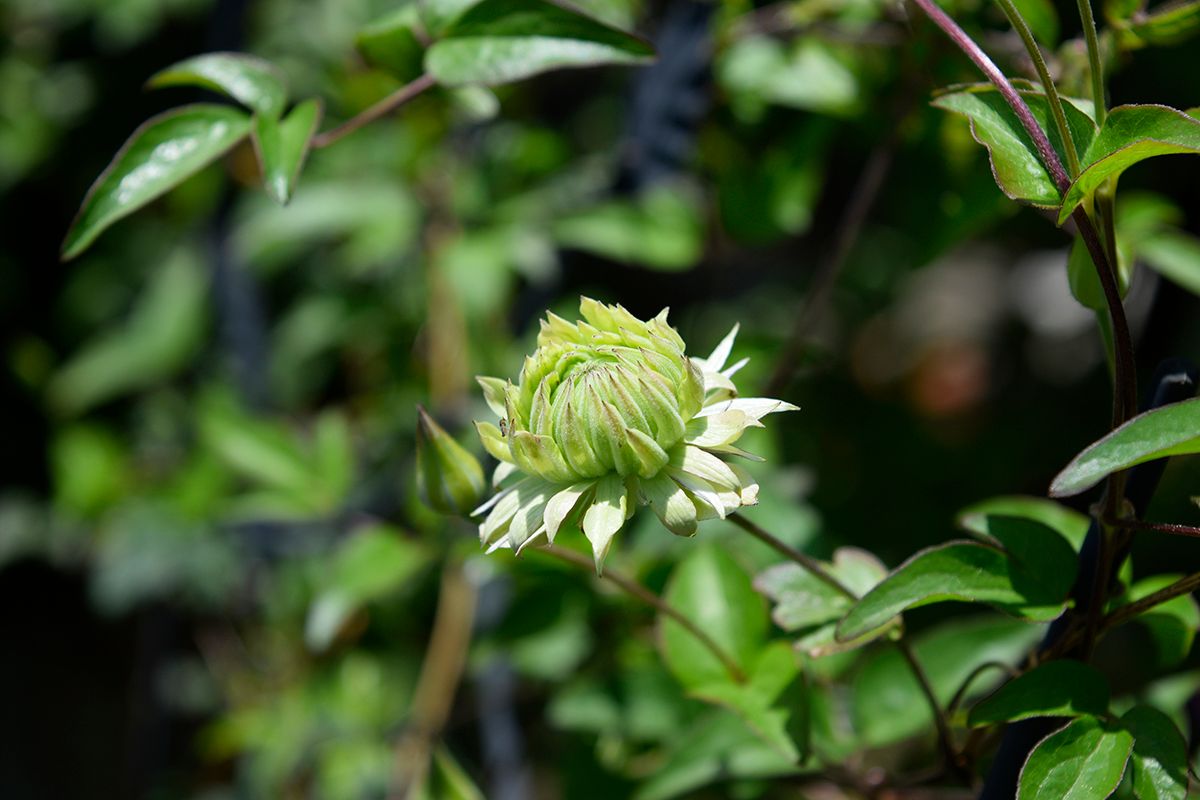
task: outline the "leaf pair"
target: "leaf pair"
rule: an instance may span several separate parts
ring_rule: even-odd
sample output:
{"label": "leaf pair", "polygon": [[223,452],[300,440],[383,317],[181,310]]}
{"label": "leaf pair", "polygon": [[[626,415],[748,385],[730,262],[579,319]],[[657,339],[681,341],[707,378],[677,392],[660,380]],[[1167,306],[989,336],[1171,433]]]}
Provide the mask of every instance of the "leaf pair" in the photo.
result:
{"label": "leaf pair", "polygon": [[253,142],[268,193],[279,203],[288,202],[322,113],[319,100],[308,100],[296,106],[286,117],[280,118],[288,97],[282,80],[269,62],[238,53],[210,53],[181,62],[151,77],[149,87],[196,86],[225,94],[252,110],[253,116],[230,106],[200,103],[173,109],[150,119],[135,131],[90,189],[63,243],[62,258],[71,259],[83,252],[107,228],[170,190],[232,149],[249,134]]}

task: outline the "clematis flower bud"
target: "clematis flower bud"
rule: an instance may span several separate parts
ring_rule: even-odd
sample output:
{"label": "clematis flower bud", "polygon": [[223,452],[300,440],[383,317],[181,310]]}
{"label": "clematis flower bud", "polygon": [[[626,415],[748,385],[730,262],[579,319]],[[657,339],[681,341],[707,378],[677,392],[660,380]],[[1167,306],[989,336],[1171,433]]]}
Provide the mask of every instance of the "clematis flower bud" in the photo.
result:
{"label": "clematis flower bud", "polygon": [[486,489],[486,483],[482,467],[477,459],[460,445],[418,405],[416,439],[418,489],[423,501],[432,508],[445,514],[466,515],[481,501]]}
{"label": "clematis flower bud", "polygon": [[682,337],[667,323],[667,309],[649,321],[639,320],[622,307],[581,298],[582,322],[572,323],[551,313],[543,323],[535,353],[527,358],[517,384],[490,377],[478,378],[488,405],[500,419],[499,424],[476,422],[484,447],[501,462],[493,482],[498,486],[515,474],[521,477],[474,512],[487,515],[479,530],[484,546],[521,548],[540,541],[552,542],[563,526],[578,523],[591,543],[598,571],[614,537],[639,504],[650,504],[666,528],[679,535],[693,535],[700,520],[724,516],[742,506],[757,503],[757,486],[747,472],[725,460],[731,456],[754,457],[733,445],[747,427],[761,426],[760,418],[770,413],[797,409],[786,402],[764,398],[739,398],[731,378],[746,360],[725,368],[737,331],[736,326],[707,360],[687,357]]}

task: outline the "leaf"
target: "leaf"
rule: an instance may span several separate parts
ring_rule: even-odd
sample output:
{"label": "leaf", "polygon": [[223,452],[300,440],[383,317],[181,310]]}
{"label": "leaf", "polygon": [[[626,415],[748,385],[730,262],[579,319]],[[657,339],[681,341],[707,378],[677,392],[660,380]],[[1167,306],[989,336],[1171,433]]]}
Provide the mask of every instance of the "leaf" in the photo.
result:
{"label": "leaf", "polygon": [[1037,522],[1055,531],[1070,543],[1077,553],[1081,547],[1091,522],[1087,516],[1056,501],[1040,497],[1012,495],[995,497],[976,503],[962,510],[957,517],[957,524],[964,529],[977,534],[991,536],[990,523],[993,517],[1017,517]]}
{"label": "leaf", "polygon": [[[767,743],[788,759],[796,762],[800,753],[789,729],[790,717],[803,714],[802,680],[796,654],[786,643],[777,641],[765,648],[751,672],[746,683],[740,684],[727,680],[693,689],[691,693],[696,697],[724,706],[736,714]],[[787,690],[796,685],[801,692]]]}
{"label": "leaf", "polygon": [[1200,452],[1200,397],[1150,410],[1135,417],[1083,450],[1055,477],[1050,488],[1050,496],[1064,497],[1078,494],[1092,487],[1111,474],[1151,460]]}
{"label": "leaf", "polygon": [[441,84],[452,86],[470,84],[496,85],[520,80],[549,70],[610,64],[641,64],[653,57],[654,51],[648,42],[569,8],[544,0],[482,0],[460,16],[426,52],[424,69]]}
{"label": "leaf", "polygon": [[1200,153],[1200,121],[1178,110],[1160,105],[1125,105],[1113,109],[1081,159],[1085,167],[1070,186],[1059,211],[1058,223],[1063,224],[1073,211],[1105,181],[1118,176],[1127,168],[1145,159],[1160,155]]}
{"label": "leaf", "polygon": [[287,102],[287,91],[278,69],[266,60],[242,53],[228,52],[214,52],[184,60],[155,74],[147,83],[148,88],[160,88],[172,86],[199,86],[231,97],[262,116],[278,117]]}
{"label": "leaf", "polygon": [[1058,41],[1060,24],[1057,12],[1053,4],[1047,0],[1014,0],[1014,4],[1038,41],[1052,48]]}
{"label": "leaf", "polygon": [[[1200,626],[1200,607],[1192,594],[1186,594],[1160,604],[1134,618],[1134,621],[1146,627],[1149,631],[1153,646],[1152,658],[1155,668],[1168,668],[1176,666],[1188,656],[1192,648],[1196,631]],[[1146,578],[1134,584],[1122,599],[1122,604],[1128,604],[1163,589],[1184,576],[1177,574],[1163,574]]]}
{"label": "leaf", "polygon": [[553,225],[553,237],[563,246],[597,254],[618,261],[664,270],[685,270],[693,267],[701,255],[703,243],[703,224],[697,204],[682,193],[660,185],[636,198],[609,202],[590,209],[556,218]]}
{"label": "leaf", "polygon": [[[771,618],[785,631],[795,631],[839,619],[851,608],[855,601],[819,579],[798,564],[789,561],[775,565],[761,573],[754,581],[755,588],[775,603]],[[834,563],[823,563],[828,572],[857,594],[864,594],[886,577],[886,568],[871,553],[855,548],[840,548],[834,555]]]}
{"label": "leaf", "polygon": [[928,548],[918,553],[896,569],[879,585],[860,600],[838,626],[838,640],[854,639],[870,631],[907,609],[944,601],[981,602],[1031,620],[1045,621],[1059,616],[1074,579],[1076,558],[1069,545],[1049,528],[1029,520],[997,517],[988,527],[1004,548],[968,541],[956,541]]}
{"label": "leaf", "polygon": [[370,23],[360,30],[355,39],[355,46],[367,64],[388,73],[406,84],[421,75],[425,46],[422,41],[425,35],[421,22],[418,5],[415,1]]}
{"label": "leaf", "polygon": [[125,393],[147,388],[186,367],[203,344],[207,325],[209,284],[204,266],[195,259],[190,251],[181,249],[172,254],[151,278],[138,297],[127,322],[114,330],[97,336],[58,370],[48,388],[49,400],[56,410],[68,414],[78,414]]}
{"label": "leaf", "polygon": [[1190,2],[1165,3],[1152,13],[1134,15],[1128,31],[1147,44],[1158,45],[1172,45],[1183,41],[1196,33],[1200,28],[1200,2],[1194,0]]}
{"label": "leaf", "polygon": [[1109,685],[1104,675],[1089,665],[1073,660],[1048,661],[1006,683],[971,709],[968,720],[969,726],[974,727],[1037,717],[1072,717],[1086,715],[1100,716],[1107,712],[1110,698]]}
{"label": "leaf", "polygon": [[1103,800],[1115,791],[1122,778],[1133,747],[1133,736],[1115,723],[1104,722],[1091,717],[1082,717],[1043,739],[1032,752],[1020,773],[1017,800]]}
{"label": "leaf", "polygon": [[299,104],[282,120],[263,115],[255,116],[252,139],[263,177],[264,186],[269,196],[281,205],[285,205],[290,199],[304,161],[308,153],[311,139],[318,127],[322,114],[322,106],[320,100],[310,99]]}
{"label": "leaf", "polygon": [[[1058,207],[1061,195],[1039,158],[1035,146],[1015,114],[995,89],[986,83],[952,90],[934,97],[933,106],[969,117],[973,137],[988,150],[994,177],[1000,189],[1010,198],[1049,208]],[[1019,91],[1056,152],[1065,160],[1064,149],[1045,96],[1038,91]],[[1087,115],[1070,103],[1064,103],[1064,113],[1078,154],[1086,152],[1096,134],[1096,126]]]}
{"label": "leaf", "polygon": [[1157,233],[1139,244],[1137,253],[1145,263],[1161,275],[1194,294],[1200,295],[1200,239],[1175,231]]}
{"label": "leaf", "polygon": [[862,89],[855,71],[842,62],[828,44],[815,37],[800,37],[790,45],[764,35],[740,39],[724,50],[716,65],[718,79],[735,104],[745,105],[749,102],[766,103],[836,115],[844,115],[855,111],[860,104]]}
{"label": "leaf", "polygon": [[[1000,662],[1010,666],[1019,665],[1028,650],[1043,636],[1044,627],[991,615],[954,620],[915,635],[912,640],[916,657],[922,665],[940,703],[946,704],[977,667],[988,662]],[[928,703],[921,688],[896,648],[881,648],[855,675],[851,686],[852,718],[865,746],[882,747],[931,729],[932,719]]]}
{"label": "leaf", "polygon": [[[767,617],[763,598],[754,591],[749,577],[729,555],[711,545],[694,548],[675,568],[664,592],[664,600],[695,623],[729,654],[745,671],[757,656],[766,637]],[[660,640],[664,658],[670,670],[685,687],[693,688],[730,680],[728,673],[720,661],[688,631],[668,617],[659,616]]]}
{"label": "leaf", "polygon": [[251,118],[242,111],[224,106],[197,104],[176,109],[153,117],[136,130],[89,190],[62,246],[62,259],[69,260],[80,254],[109,226],[170,190],[236,145],[249,131]]}
{"label": "leaf", "polygon": [[1136,706],[1121,718],[1121,725],[1132,734],[1134,741],[1131,763],[1134,795],[1140,800],[1184,800],[1188,792],[1188,760],[1186,743],[1178,729],[1167,715],[1149,706]]}

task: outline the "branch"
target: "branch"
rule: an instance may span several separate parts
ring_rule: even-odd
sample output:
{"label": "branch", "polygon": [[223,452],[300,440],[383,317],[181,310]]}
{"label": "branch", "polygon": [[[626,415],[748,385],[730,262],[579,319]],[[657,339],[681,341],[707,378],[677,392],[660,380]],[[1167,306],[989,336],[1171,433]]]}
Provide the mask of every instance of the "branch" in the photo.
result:
{"label": "branch", "polygon": [[1200,527],[1170,523],[1160,523],[1148,522],[1135,519],[1113,518],[1106,518],[1105,522],[1115,527],[1193,537],[1200,537]]}
{"label": "branch", "polygon": [[430,75],[422,75],[335,128],[317,135],[311,140],[311,148],[318,149],[326,147],[355,132],[360,128],[389,114],[436,84]]}
{"label": "branch", "polygon": [[789,546],[756,524],[740,514],[735,513],[726,518],[788,559],[798,564],[815,577],[845,596],[854,600],[858,600],[858,595],[826,570],[818,560]]}
{"label": "branch", "polygon": [[1200,571],[1187,576],[1172,584],[1158,591],[1118,608],[1102,619],[1102,627],[1106,629],[1115,627],[1155,607],[1182,595],[1189,594],[1200,587]]}

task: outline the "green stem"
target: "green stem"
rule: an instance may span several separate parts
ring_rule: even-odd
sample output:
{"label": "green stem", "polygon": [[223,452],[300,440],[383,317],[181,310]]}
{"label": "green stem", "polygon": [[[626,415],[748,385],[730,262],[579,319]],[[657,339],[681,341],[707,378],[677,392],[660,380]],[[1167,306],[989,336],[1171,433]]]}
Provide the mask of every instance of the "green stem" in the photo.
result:
{"label": "green stem", "polygon": [[1107,112],[1104,85],[1104,75],[1100,52],[1096,26],[1090,0],[1077,0],[1079,12],[1087,47],[1091,77],[1092,91],[1095,108],[1095,119],[1098,126],[1102,126],[1105,120]]}
{"label": "green stem", "polygon": [[368,124],[388,115],[417,96],[435,85],[435,81],[430,75],[422,75],[371,106],[362,112],[339,126],[313,137],[311,144],[312,148],[318,149],[330,146]]}
{"label": "green stem", "polygon": [[1191,593],[1200,588],[1200,571],[1187,576],[1158,591],[1118,608],[1106,616],[1102,621],[1101,629],[1106,629],[1114,627],[1134,618],[1147,611],[1180,596]]}
{"label": "green stem", "polygon": [[1050,75],[1045,59],[1031,30],[1011,0],[996,0],[1020,38],[1037,72],[1050,106],[1053,118],[1063,143],[1069,174],[1073,178],[1080,173],[1080,162],[1057,89]]}
{"label": "green stem", "polygon": [[939,745],[948,768],[961,775],[964,771],[963,766],[955,747],[946,713],[937,700],[932,684],[908,641],[901,639],[894,642],[914,675],[931,710],[938,736]]}
{"label": "green stem", "polygon": [[858,600],[858,595],[826,570],[818,560],[791,547],[739,513],[728,516],[728,521],[732,522],[788,559],[796,563],[836,591],[853,600]]}

